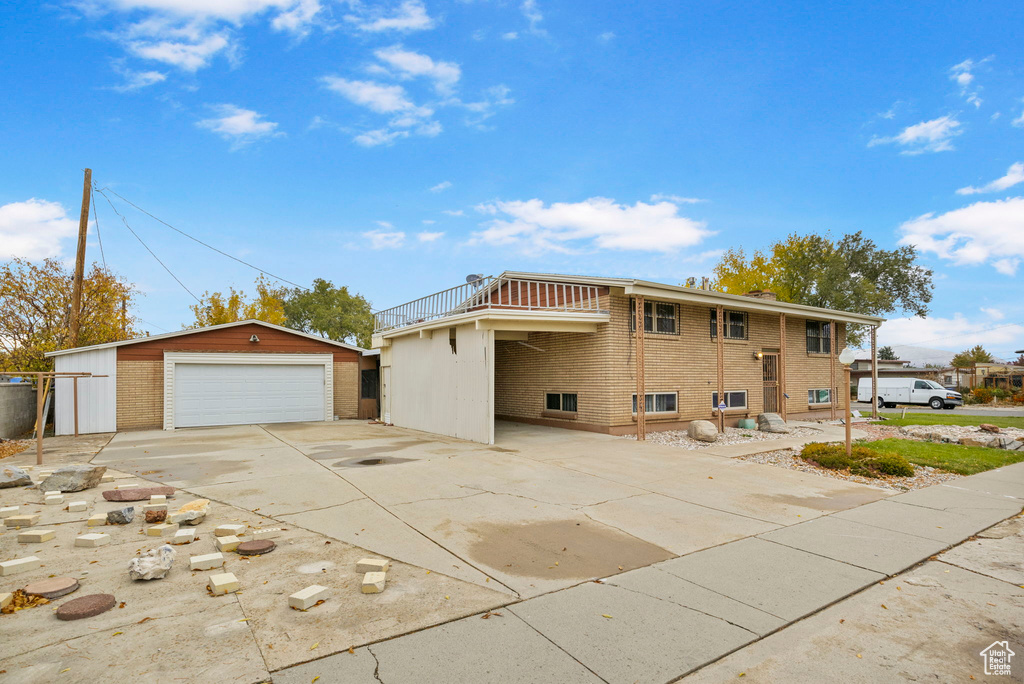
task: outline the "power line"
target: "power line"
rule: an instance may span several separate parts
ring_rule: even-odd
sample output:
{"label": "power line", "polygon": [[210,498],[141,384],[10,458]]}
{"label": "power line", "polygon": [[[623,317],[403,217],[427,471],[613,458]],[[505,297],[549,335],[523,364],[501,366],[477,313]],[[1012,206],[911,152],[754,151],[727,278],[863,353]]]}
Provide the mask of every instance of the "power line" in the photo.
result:
{"label": "power line", "polygon": [[108,187],[104,187],[98,191],[107,190],[131,206],[153,219],[201,245],[233,260],[249,267],[259,272],[267,275],[273,278],[295,286],[303,290],[308,290],[308,288],[269,272],[239,258],[225,252],[175,227],[159,218],[120,195]]}
{"label": "power line", "polygon": [[94,225],[96,226],[97,236],[99,243],[99,247],[101,252],[101,256],[105,270],[108,269],[104,251],[100,229],[98,222],[98,217],[96,209],[95,194],[93,190],[94,186],[90,188],[91,206],[93,215]]}
{"label": "power line", "polygon": [[146,249],[153,257],[182,288],[200,304],[203,302],[190,290],[185,285],[159,258],[130,226],[124,216],[119,213],[102,189],[97,190],[107,200],[112,209],[121,219],[126,227]]}

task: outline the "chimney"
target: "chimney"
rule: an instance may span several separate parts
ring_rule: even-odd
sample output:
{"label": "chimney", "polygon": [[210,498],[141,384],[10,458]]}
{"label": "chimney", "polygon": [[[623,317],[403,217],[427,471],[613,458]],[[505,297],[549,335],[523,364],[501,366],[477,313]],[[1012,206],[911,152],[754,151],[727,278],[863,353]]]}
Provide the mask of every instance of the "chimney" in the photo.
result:
{"label": "chimney", "polygon": [[773,292],[766,290],[754,290],[745,294],[744,296],[761,299],[773,301],[777,301],[777,295]]}

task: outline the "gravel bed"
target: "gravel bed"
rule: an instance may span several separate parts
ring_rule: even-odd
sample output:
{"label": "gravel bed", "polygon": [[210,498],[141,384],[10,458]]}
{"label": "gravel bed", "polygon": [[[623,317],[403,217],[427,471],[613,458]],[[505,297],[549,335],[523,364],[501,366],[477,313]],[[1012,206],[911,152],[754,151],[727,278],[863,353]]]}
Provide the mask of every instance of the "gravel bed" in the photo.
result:
{"label": "gravel bed", "polygon": [[[736,444],[767,441],[789,438],[807,437],[821,434],[819,430],[803,427],[792,427],[790,433],[775,433],[761,432],[755,429],[745,429],[726,427],[724,433],[720,433],[717,440],[709,443],[691,439],[685,430],[650,432],[647,436],[647,440],[658,444],[692,450]],[[626,439],[636,439],[636,435],[624,435]]]}
{"label": "gravel bed", "polygon": [[740,457],[742,460],[771,465],[842,480],[850,481],[896,491],[905,491],[922,488],[961,478],[963,476],[925,466],[914,465],[915,474],[910,477],[894,477],[870,478],[851,474],[847,471],[838,471],[821,468],[810,464],[798,457],[798,451],[793,448]]}
{"label": "gravel bed", "polygon": [[927,434],[938,434],[949,437],[961,438],[969,436],[978,437],[989,437],[995,434],[1005,435],[1013,439],[1024,441],[1024,429],[1008,427],[1000,429],[998,433],[993,433],[982,430],[976,426],[941,425],[921,426],[913,425],[899,428],[903,435],[920,439]]}

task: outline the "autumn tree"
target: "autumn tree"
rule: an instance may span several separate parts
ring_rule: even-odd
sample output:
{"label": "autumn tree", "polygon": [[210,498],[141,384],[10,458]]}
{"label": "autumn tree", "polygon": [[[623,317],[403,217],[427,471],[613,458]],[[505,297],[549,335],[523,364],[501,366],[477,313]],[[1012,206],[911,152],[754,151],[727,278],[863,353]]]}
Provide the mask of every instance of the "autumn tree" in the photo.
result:
{"label": "autumn tree", "polygon": [[895,352],[891,346],[882,346],[878,351],[878,359],[883,360],[897,360],[898,358]]}
{"label": "autumn tree", "polygon": [[955,368],[974,368],[979,363],[993,363],[994,359],[990,353],[979,344],[972,348],[961,352],[955,355],[951,360],[950,365]]}
{"label": "autumn tree", "polygon": [[[47,352],[67,348],[70,342],[70,320],[73,284],[73,272],[57,259],[50,258],[37,265],[19,257],[0,266],[0,370],[38,371],[52,369],[52,362],[43,356]],[[135,286],[95,262],[83,280],[80,323],[79,346],[87,346],[138,337],[141,333],[135,328],[136,318],[129,313],[138,293]]]}
{"label": "autumn tree", "polygon": [[373,318],[368,301],[357,293],[350,293],[345,286],[335,287],[332,282],[317,278],[309,290],[293,289],[284,304],[288,327],[319,335],[337,341],[353,343],[362,347],[369,347],[373,328]]}
{"label": "autumn tree", "polygon": [[255,282],[256,295],[250,300],[244,292],[229,286],[228,293],[216,292],[204,292],[199,303],[189,306],[195,317],[193,324],[184,326],[191,329],[252,319],[279,325],[285,325],[284,299],[287,294],[287,289],[268,281],[261,274]]}
{"label": "autumn tree", "polygon": [[1021,353],[1015,361],[1011,362],[1011,365],[1020,366],[1024,366],[1024,353]]}
{"label": "autumn tree", "polygon": [[[901,311],[924,317],[932,297],[932,271],[917,264],[917,251],[912,245],[890,250],[881,249],[860,231],[835,240],[828,235],[790,235],[786,240],[774,243],[767,252],[755,251],[748,261],[743,248],[734,248],[727,251],[713,270],[713,284],[716,289],[733,294],[742,294],[757,289],[774,291],[780,300],[818,307],[878,316]],[[864,334],[860,326],[849,326],[848,340],[851,345],[861,344]]]}

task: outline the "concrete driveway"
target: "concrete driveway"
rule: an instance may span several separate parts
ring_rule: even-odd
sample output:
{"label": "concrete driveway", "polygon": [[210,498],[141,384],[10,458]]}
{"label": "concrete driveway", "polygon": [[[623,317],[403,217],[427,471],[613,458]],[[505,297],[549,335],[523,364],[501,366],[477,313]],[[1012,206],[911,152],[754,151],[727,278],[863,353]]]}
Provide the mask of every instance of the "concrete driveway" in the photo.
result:
{"label": "concrete driveway", "polygon": [[515,424],[498,424],[498,446],[486,446],[398,428],[353,421],[119,433],[93,462],[184,489],[196,495],[250,511],[420,567],[523,599],[615,574],[881,499],[892,492],[723,457],[589,433]]}

